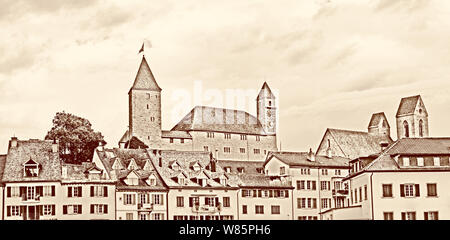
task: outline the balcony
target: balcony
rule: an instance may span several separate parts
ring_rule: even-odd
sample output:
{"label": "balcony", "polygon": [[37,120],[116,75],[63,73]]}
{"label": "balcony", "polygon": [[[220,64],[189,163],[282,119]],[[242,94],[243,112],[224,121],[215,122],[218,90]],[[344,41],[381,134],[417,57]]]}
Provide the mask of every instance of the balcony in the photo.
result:
{"label": "balcony", "polygon": [[199,205],[192,207],[192,212],[195,213],[216,213],[220,212],[219,207],[206,205],[202,205],[198,206]]}
{"label": "balcony", "polygon": [[152,211],[153,209],[153,204],[151,203],[143,203],[145,204],[139,203],[138,205],[138,209],[141,210],[148,211]]}
{"label": "balcony", "polygon": [[339,189],[337,190],[333,189],[332,192],[332,196],[335,197],[347,197],[348,193],[348,190],[343,189]]}
{"label": "balcony", "polygon": [[24,194],[21,196],[22,202],[32,203],[36,203],[39,202],[41,197],[40,195],[28,196],[25,194]]}

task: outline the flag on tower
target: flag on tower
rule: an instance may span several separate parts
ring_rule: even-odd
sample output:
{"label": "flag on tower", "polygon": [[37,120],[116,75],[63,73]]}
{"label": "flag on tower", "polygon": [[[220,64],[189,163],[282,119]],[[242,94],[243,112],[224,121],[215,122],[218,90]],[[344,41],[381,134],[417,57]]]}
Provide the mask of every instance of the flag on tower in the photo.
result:
{"label": "flag on tower", "polygon": [[144,52],[144,43],[143,43],[141,48],[138,53],[139,54],[142,52]]}

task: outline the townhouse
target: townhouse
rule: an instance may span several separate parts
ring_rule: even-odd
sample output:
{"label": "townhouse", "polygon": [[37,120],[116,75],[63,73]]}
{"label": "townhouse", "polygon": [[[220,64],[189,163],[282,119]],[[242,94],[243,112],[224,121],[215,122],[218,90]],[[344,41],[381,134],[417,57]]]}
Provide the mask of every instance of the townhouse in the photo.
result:
{"label": "townhouse", "polygon": [[450,193],[446,190],[449,186],[450,168],[449,160],[450,154],[450,138],[402,138],[394,143],[379,155],[366,158],[362,158],[352,161],[352,169],[350,175],[344,179],[349,183],[350,195],[350,207],[333,209],[323,213],[324,219],[358,219],[381,220],[433,220],[450,218],[450,207],[448,203],[450,199]]}
{"label": "townhouse", "polygon": [[115,182],[116,186],[115,198],[116,214],[116,220],[167,220],[167,194],[168,190],[164,184],[159,174],[157,173],[149,156],[146,149],[106,149],[100,147],[94,152],[93,162],[101,171],[105,172],[108,178]]}
{"label": "townhouse", "polygon": [[268,154],[266,162],[264,164],[264,170],[267,176],[271,176],[286,177],[294,189],[292,198],[293,218],[299,220],[320,220],[320,212],[331,208],[349,205],[346,199],[348,192],[348,186],[342,182],[343,178],[348,175],[349,169],[349,159],[338,156],[332,156],[329,150],[327,156],[317,155],[310,150],[309,152],[272,152]]}

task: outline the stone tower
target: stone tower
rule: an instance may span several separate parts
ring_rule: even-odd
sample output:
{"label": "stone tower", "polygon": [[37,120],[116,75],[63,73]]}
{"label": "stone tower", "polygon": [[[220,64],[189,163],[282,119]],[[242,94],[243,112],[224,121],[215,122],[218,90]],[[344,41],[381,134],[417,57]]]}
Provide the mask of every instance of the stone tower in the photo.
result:
{"label": "stone tower", "polygon": [[130,137],[136,137],[150,147],[159,147],[161,140],[161,89],[158,85],[146,60],[145,57],[143,57],[133,85],[128,93],[129,97],[129,131]]}
{"label": "stone tower", "polygon": [[390,126],[384,112],[379,112],[381,113],[377,113],[373,114],[369,123],[368,129],[368,133],[372,135],[382,136],[386,136],[390,137]]}
{"label": "stone tower", "polygon": [[265,81],[260,91],[256,100],[257,102],[257,117],[266,133],[270,135],[276,135],[276,130],[277,110],[275,102],[275,96],[270,89],[267,83]]}
{"label": "stone tower", "polygon": [[402,98],[396,115],[397,131],[397,135],[398,139],[405,138],[420,138],[429,136],[428,114],[424,104],[420,95]]}

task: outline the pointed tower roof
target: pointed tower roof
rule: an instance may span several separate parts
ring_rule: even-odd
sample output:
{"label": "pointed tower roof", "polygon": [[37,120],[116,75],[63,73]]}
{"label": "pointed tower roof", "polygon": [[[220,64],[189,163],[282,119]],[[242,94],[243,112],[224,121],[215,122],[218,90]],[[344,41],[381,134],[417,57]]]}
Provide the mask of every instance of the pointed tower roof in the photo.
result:
{"label": "pointed tower roof", "polygon": [[368,126],[369,128],[374,127],[378,127],[380,123],[380,121],[384,120],[386,124],[386,127],[390,128],[390,126],[388,122],[384,112],[378,112],[380,113],[375,113],[373,114]]}
{"label": "pointed tower roof", "polygon": [[[414,96],[402,98],[396,115],[397,117],[403,115],[407,115],[414,114],[415,111],[419,103],[419,102],[423,104],[423,102],[420,95],[415,95],[417,96]],[[426,113],[426,111],[425,106],[423,106],[423,107]]]}
{"label": "pointed tower roof", "polygon": [[274,95],[266,82],[265,81],[258,95],[257,100],[258,100],[263,97],[269,97],[275,99],[275,95]]}
{"label": "pointed tower roof", "polygon": [[158,85],[150,68],[146,60],[145,56],[143,56],[140,66],[138,71],[133,85],[130,91],[133,90],[146,90],[161,91],[161,89]]}

